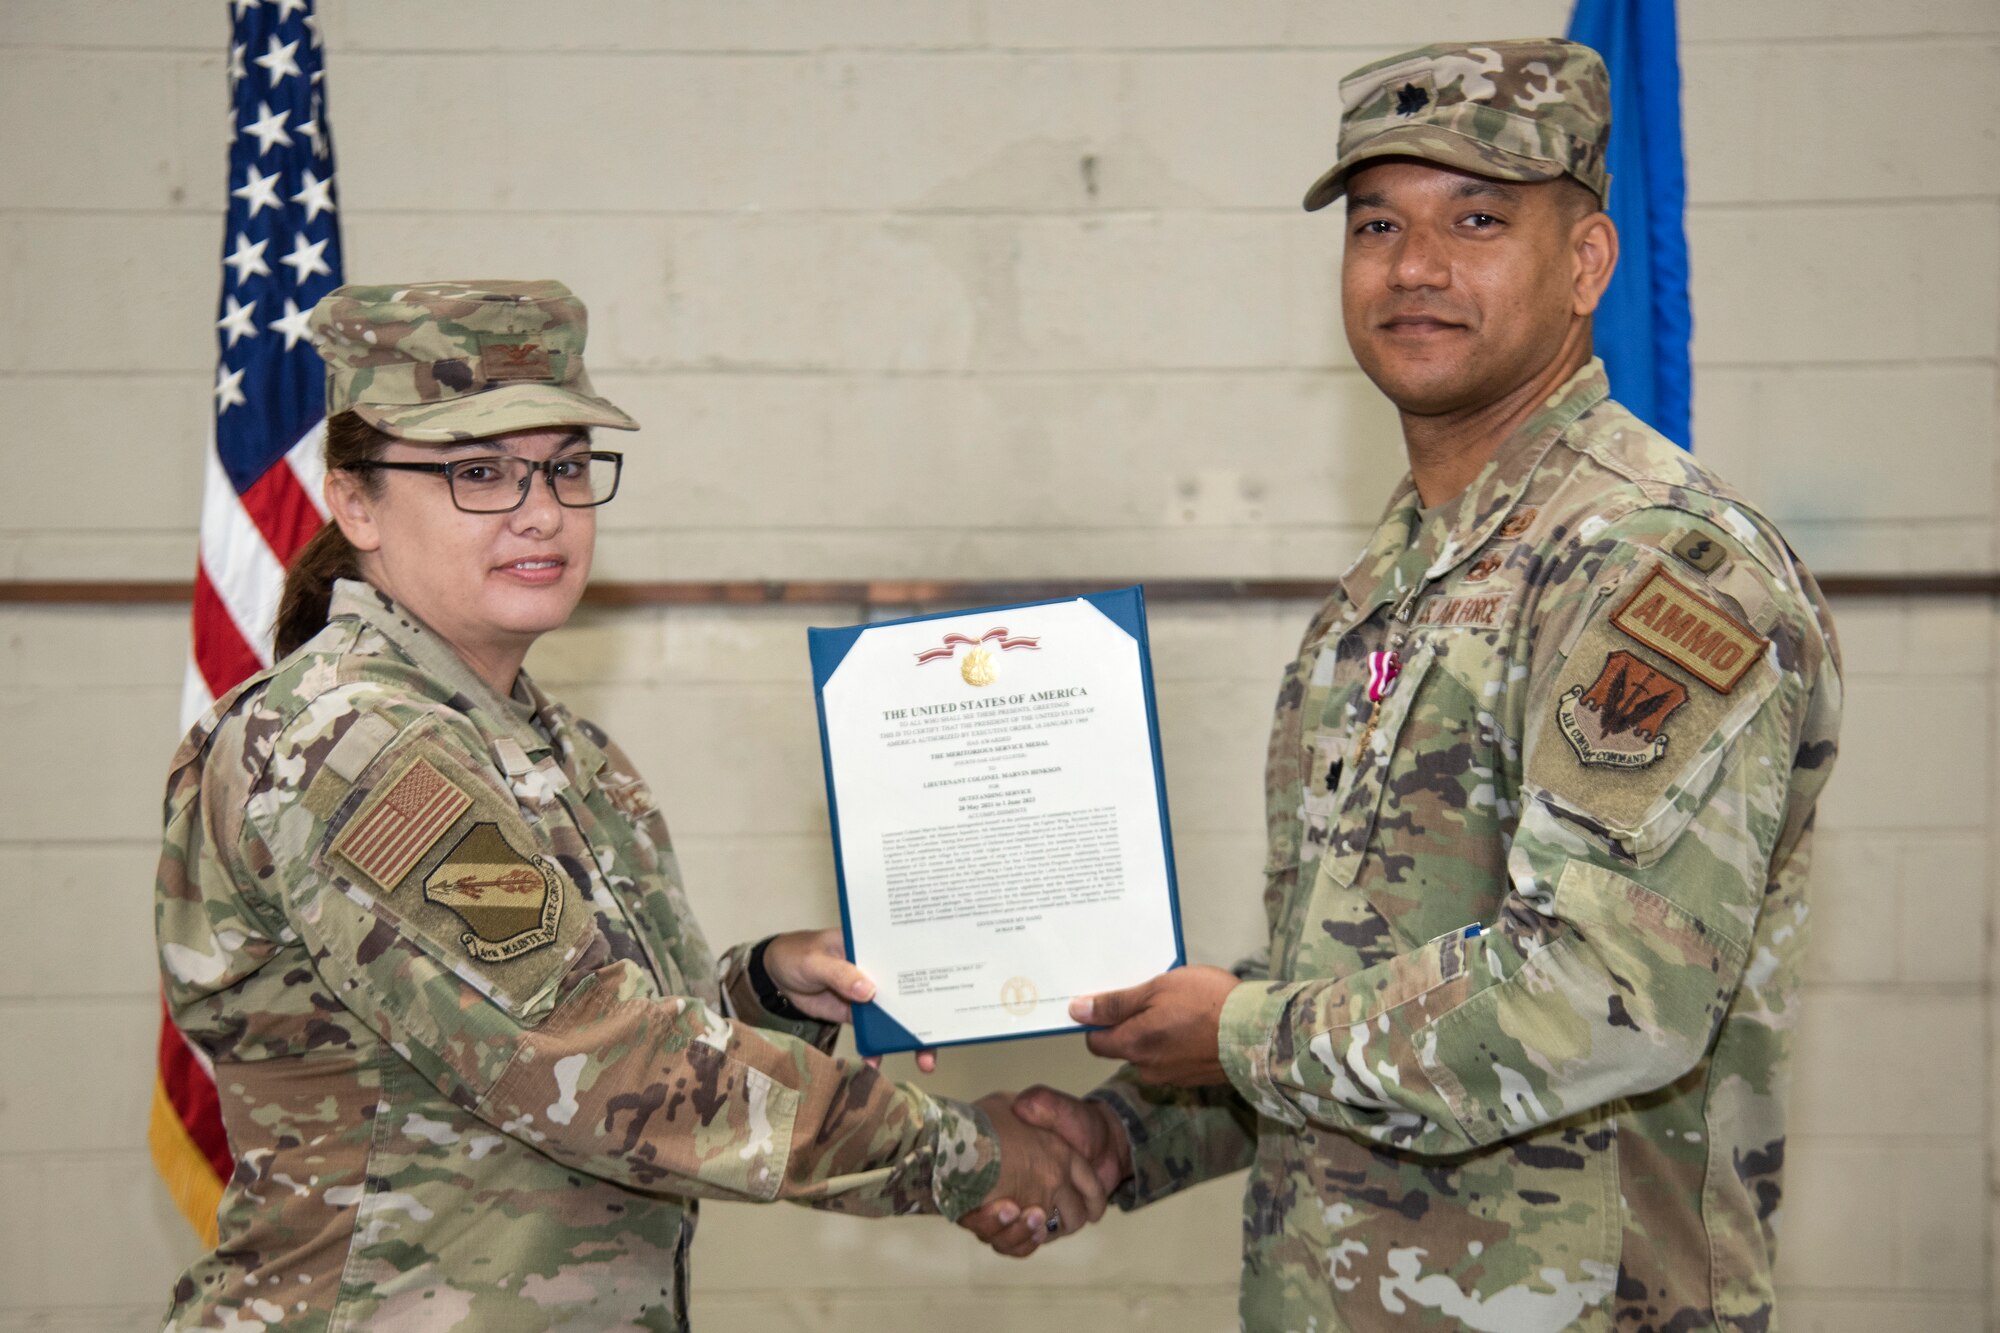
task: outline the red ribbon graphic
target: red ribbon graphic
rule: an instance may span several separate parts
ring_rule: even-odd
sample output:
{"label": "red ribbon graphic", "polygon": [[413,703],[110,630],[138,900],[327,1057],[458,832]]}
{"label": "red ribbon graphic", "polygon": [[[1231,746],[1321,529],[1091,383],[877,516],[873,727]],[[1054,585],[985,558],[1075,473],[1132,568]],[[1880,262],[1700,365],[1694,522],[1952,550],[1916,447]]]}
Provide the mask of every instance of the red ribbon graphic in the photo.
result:
{"label": "red ribbon graphic", "polygon": [[941,647],[925,650],[917,654],[917,664],[922,665],[934,661],[951,659],[959,646],[977,647],[984,643],[993,642],[1003,651],[1025,648],[1039,651],[1039,637],[1014,636],[1004,627],[996,627],[987,631],[976,639],[957,632],[944,635]]}

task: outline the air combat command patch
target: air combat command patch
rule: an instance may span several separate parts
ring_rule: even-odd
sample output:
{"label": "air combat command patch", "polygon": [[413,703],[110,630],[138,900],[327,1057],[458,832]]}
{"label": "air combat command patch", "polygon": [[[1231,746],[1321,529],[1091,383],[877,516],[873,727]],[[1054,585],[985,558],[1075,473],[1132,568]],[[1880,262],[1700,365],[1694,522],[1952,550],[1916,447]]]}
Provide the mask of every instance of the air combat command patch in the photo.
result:
{"label": "air combat command patch", "polygon": [[1618,840],[1635,857],[1663,845],[1679,812],[1693,807],[1675,800],[1684,783],[1711,780],[1716,768],[1702,756],[1728,743],[1778,681],[1767,641],[1723,610],[1706,592],[1667,574],[1658,562],[1646,562],[1622,583],[1636,592],[1605,600],[1568,647],[1527,750],[1524,783]]}
{"label": "air combat command patch", "polygon": [[1665,722],[1688,700],[1688,688],[1622,650],[1610,653],[1595,681],[1587,688],[1577,684],[1560,697],[1557,710],[1560,727],[1582,763],[1623,768],[1642,767],[1654,763],[1666,754],[1669,739],[1663,732]]}

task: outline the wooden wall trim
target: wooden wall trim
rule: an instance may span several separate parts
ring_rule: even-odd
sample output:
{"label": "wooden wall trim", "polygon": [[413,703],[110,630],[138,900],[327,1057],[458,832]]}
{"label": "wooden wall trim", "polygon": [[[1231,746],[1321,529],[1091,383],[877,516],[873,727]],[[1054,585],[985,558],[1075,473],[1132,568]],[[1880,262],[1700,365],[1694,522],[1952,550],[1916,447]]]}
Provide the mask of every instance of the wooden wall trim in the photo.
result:
{"label": "wooden wall trim", "polygon": [[[601,582],[587,588],[584,605],[603,607],[804,605],[844,605],[868,607],[969,606],[1038,600],[1128,585],[1131,579],[1066,579],[1038,581],[965,580]],[[0,580],[0,605],[167,605],[189,603],[193,586],[187,581],[64,581]],[[1934,574],[1830,574],[1818,578],[1823,591],[1834,597],[2000,597],[2000,573]],[[1154,603],[1244,602],[1264,600],[1319,600],[1326,595],[1332,579],[1145,579],[1147,598]]]}

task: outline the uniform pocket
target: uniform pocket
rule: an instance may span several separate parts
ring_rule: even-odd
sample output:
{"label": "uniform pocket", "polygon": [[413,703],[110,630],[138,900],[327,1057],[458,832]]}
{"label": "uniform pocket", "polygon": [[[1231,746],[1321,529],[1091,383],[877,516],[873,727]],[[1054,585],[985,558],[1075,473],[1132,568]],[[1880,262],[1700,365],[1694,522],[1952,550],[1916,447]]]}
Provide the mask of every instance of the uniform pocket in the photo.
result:
{"label": "uniform pocket", "polygon": [[1399,738],[1435,662],[1435,650],[1426,644],[1413,652],[1378,709],[1371,705],[1372,727],[1364,720],[1361,734],[1350,740],[1339,785],[1331,792],[1331,820],[1326,851],[1320,861],[1319,876],[1345,888],[1353,883],[1374,839],[1382,801],[1397,758]]}

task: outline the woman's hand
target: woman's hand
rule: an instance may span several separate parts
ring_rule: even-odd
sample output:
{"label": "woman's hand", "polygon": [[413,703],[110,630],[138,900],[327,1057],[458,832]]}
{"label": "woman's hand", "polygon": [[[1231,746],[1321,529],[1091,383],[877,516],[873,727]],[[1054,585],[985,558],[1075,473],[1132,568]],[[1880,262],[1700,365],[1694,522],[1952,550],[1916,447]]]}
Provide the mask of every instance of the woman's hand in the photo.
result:
{"label": "woman's hand", "polygon": [[[871,979],[846,958],[843,933],[838,927],[819,930],[794,931],[774,936],[764,949],[763,964],[772,981],[798,1010],[814,1018],[831,1023],[851,1023],[851,1004],[871,1001],[877,991]],[[933,1072],[936,1065],[935,1050],[918,1051],[915,1062],[923,1073]],[[879,1057],[867,1060],[871,1067],[879,1067]]]}
{"label": "woman's hand", "polygon": [[961,1222],[1000,1252],[1013,1257],[1027,1257],[1046,1241],[1070,1234],[1103,1217],[1108,1191],[1089,1158],[1072,1147],[1059,1133],[1027,1123],[1015,1114],[1013,1093],[995,1092],[976,1103],[987,1114],[1000,1141],[1000,1177],[979,1213],[993,1212],[989,1225],[994,1235],[962,1218]]}

